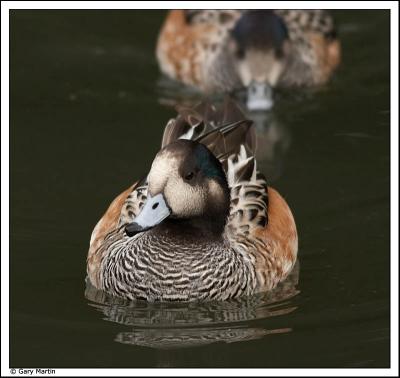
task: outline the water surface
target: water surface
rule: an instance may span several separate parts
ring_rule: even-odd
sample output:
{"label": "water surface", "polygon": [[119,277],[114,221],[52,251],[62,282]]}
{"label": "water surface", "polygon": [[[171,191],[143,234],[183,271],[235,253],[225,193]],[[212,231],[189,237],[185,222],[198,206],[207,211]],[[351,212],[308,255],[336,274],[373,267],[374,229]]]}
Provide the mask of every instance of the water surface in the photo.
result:
{"label": "water surface", "polygon": [[151,11],[26,11],[11,11],[10,65],[11,69],[10,136],[11,207],[10,258],[11,341],[10,364],[17,367],[383,367],[389,366],[389,165],[390,161],[389,64],[389,11],[340,11],[335,13],[343,46],[343,64],[331,84],[318,90],[306,91],[294,90],[277,92],[275,109],[269,114],[252,114],[257,126],[260,168],[267,175],[269,183],[281,192],[293,209],[299,232],[299,265],[288,281],[276,292],[224,303],[192,304],[133,304],[107,297],[85,285],[86,254],[92,229],[113,198],[146,172],[159,148],[163,127],[175,113],[170,106],[175,103],[197,101],[197,94],[180,88],[160,77],[154,55],[155,41],[164,13]]}

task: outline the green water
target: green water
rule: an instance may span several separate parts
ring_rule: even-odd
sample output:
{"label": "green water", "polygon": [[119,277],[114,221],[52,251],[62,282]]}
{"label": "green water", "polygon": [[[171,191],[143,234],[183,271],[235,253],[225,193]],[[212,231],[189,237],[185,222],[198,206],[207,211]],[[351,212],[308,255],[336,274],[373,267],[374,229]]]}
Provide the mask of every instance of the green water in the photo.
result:
{"label": "green water", "polygon": [[343,63],[330,85],[316,91],[285,91],[276,93],[276,105],[271,114],[252,115],[257,125],[259,144],[259,162],[270,183],[284,195],[294,212],[299,234],[299,266],[287,283],[275,293],[227,303],[159,305],[126,303],[103,296],[85,285],[86,257],[91,231],[113,198],[146,172],[159,147],[164,124],[175,114],[170,105],[185,99],[196,100],[196,95],[161,79],[154,56],[155,40],[165,13],[153,11],[12,11],[10,19],[10,202],[11,217],[10,246],[10,366],[18,367],[389,367],[389,262],[389,175],[390,159],[389,56],[389,11],[340,11],[335,13],[343,48]]}

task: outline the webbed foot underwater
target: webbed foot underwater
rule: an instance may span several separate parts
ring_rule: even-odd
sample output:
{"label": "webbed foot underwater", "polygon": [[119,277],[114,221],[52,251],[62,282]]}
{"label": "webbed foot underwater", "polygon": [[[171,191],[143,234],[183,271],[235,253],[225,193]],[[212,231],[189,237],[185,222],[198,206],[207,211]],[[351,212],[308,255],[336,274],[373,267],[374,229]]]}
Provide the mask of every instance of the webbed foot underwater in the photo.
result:
{"label": "webbed foot underwater", "polygon": [[256,147],[255,131],[251,121],[247,120],[234,103],[227,101],[220,109],[204,103],[193,109],[182,109],[176,119],[170,120],[165,129],[160,150],[154,160],[147,176],[127,189],[114,200],[96,226],[92,234],[87,262],[88,277],[95,287],[112,295],[135,300],[164,301],[223,300],[271,290],[290,273],[296,261],[298,244],[296,226],[290,208],[277,191],[267,185],[266,179],[258,170],[254,155]]}

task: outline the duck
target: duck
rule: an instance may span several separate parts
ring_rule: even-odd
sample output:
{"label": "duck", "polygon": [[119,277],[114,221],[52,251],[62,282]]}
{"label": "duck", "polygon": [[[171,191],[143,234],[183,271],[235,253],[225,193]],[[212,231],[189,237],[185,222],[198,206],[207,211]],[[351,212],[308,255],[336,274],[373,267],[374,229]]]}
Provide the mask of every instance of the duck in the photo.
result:
{"label": "duck", "polygon": [[273,92],[274,88],[313,87],[321,86],[328,82],[341,60],[341,48],[333,18],[329,12],[324,10],[265,10],[172,10],[168,13],[159,33],[156,48],[156,55],[161,72],[166,76],[207,94],[236,92],[244,88],[246,92],[246,102],[248,110],[269,110],[274,106]]}
{"label": "duck", "polygon": [[231,99],[225,99],[224,104],[215,104],[205,101],[192,108],[180,108],[176,117],[171,119],[165,127],[159,152],[155,156],[147,175],[133,184],[114,199],[92,232],[87,259],[87,278],[94,287],[112,296],[132,300],[144,300],[149,302],[229,300],[272,290],[290,274],[297,260],[298,238],[294,217],[286,201],[275,189],[268,185],[265,176],[258,170],[255,155],[257,141],[254,125],[244,114],[243,110]]}

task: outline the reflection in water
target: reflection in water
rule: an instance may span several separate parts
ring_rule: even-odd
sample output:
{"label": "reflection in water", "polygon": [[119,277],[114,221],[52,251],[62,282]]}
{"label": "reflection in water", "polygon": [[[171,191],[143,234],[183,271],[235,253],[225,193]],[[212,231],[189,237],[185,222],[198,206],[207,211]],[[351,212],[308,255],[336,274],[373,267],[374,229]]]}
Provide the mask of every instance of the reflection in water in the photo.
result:
{"label": "reflection in water", "polygon": [[[271,111],[246,111],[246,116],[253,121],[256,129],[257,137],[257,150],[256,157],[259,164],[261,164],[262,171],[270,182],[278,179],[283,172],[284,161],[285,155],[291,143],[291,136],[289,131],[273,110]],[[165,77],[161,77],[158,82],[157,87],[158,102],[167,107],[174,108],[178,106],[192,107],[201,102],[203,98],[201,93],[197,90],[177,83]],[[242,92],[238,91],[235,96],[242,109],[247,109],[244,103],[245,99]],[[224,96],[216,95],[209,99],[215,102],[222,102]]]}
{"label": "reflection in water", "polygon": [[261,164],[261,170],[266,177],[268,181],[275,181],[280,177],[283,171],[285,156],[291,143],[291,136],[289,131],[273,112],[248,112],[246,116],[253,121],[256,128],[257,140],[256,160]]}
{"label": "reflection in water", "polygon": [[121,332],[116,335],[115,341],[126,344],[150,347],[158,349],[172,349],[206,345],[218,342],[224,342],[228,343],[258,339],[270,334],[283,333],[291,331],[290,327],[265,329],[251,323],[258,320],[287,314],[297,309],[291,299],[299,292],[296,287],[299,277],[299,264],[297,263],[291,275],[271,292],[233,300],[217,302],[188,303],[153,303],[141,301],[135,302],[109,296],[103,292],[95,289],[88,281],[86,288],[85,295],[91,305],[105,315],[105,320],[132,327],[127,331]]}

